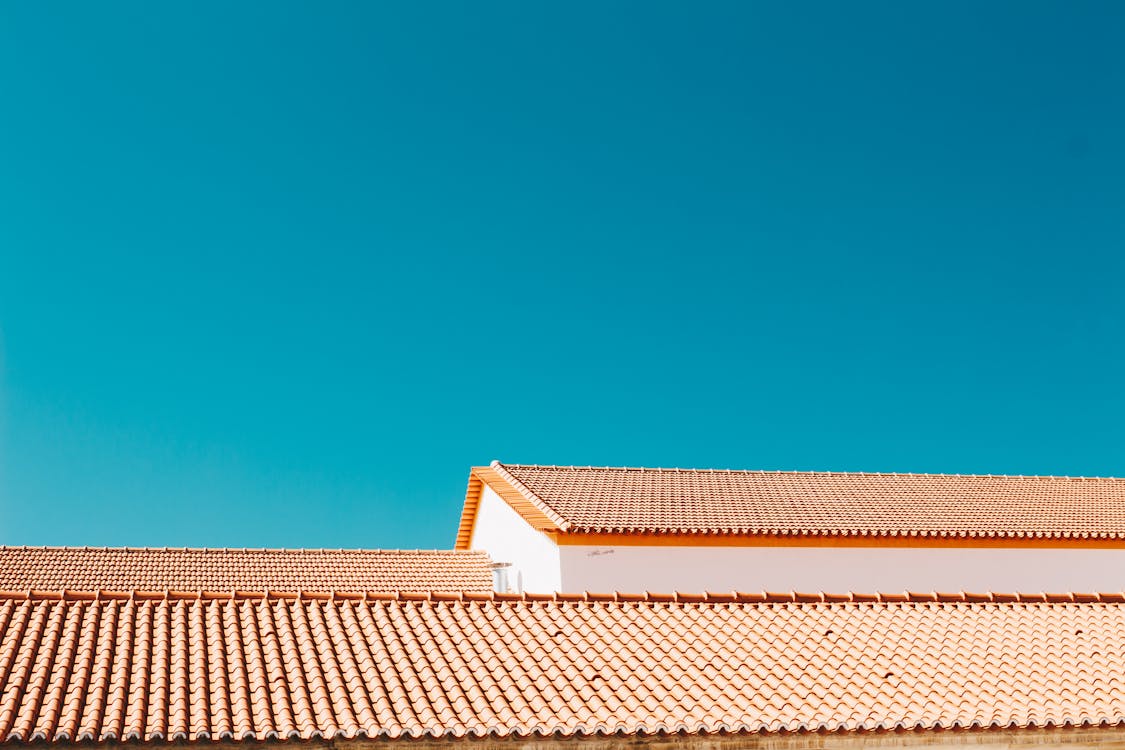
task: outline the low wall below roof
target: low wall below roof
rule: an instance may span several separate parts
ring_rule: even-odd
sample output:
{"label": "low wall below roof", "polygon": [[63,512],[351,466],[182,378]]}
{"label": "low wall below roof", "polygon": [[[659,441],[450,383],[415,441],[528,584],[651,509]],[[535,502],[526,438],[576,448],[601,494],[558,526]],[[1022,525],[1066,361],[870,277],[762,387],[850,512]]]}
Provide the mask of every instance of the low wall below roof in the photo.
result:
{"label": "low wall below roof", "polygon": [[[175,747],[183,750],[195,747],[216,750],[251,750],[255,748],[287,748],[291,750],[544,750],[741,750],[905,750],[941,747],[955,747],[970,750],[1010,750],[1050,748],[1061,750],[1082,750],[1087,747],[1102,750],[1125,750],[1125,728],[1121,727],[1093,728],[907,731],[897,732],[854,732],[722,735],[581,737],[480,739],[473,738],[419,739],[291,740],[195,742],[129,742],[122,746],[150,749]],[[67,742],[38,746],[68,747]]]}
{"label": "low wall below roof", "polygon": [[647,737],[628,736],[608,738],[538,738],[418,740],[343,740],[317,743],[281,742],[294,750],[387,750],[389,746],[409,747],[413,750],[445,750],[449,748],[471,748],[475,750],[561,750],[568,747],[577,750],[648,750],[888,750],[935,747],[960,747],[978,750],[1016,750],[1020,748],[1057,748],[1061,750],[1078,750],[1095,747],[1099,750],[1125,750],[1125,729],[1117,727],[1110,728],[934,731],[762,735]]}
{"label": "low wall below roof", "polygon": [[758,547],[710,546],[594,546],[562,545],[560,549],[562,590],[568,592],[763,591],[893,592],[897,591],[1048,592],[1125,591],[1125,549],[1043,548],[762,546]]}
{"label": "low wall below roof", "polygon": [[477,516],[471,539],[471,549],[487,551],[494,563],[510,565],[504,590],[516,592],[552,592],[560,590],[559,548],[546,536],[529,525],[517,512],[486,485],[482,489]]}

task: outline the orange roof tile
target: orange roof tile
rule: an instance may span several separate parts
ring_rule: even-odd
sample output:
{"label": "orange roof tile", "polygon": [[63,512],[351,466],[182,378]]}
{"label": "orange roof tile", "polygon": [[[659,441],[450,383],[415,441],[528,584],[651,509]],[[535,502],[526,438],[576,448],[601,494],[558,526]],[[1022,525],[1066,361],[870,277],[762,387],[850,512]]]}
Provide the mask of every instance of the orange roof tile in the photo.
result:
{"label": "orange roof tile", "polygon": [[[549,518],[559,533],[692,534],[696,535],[996,538],[1021,539],[1125,539],[1125,479],[1104,478],[708,470],[537,466],[494,463],[474,470],[474,474],[504,497],[515,497],[537,513],[536,519]],[[467,501],[457,547],[466,548],[473,518]]]}
{"label": "orange roof tile", "polygon": [[267,596],[71,592],[66,594],[0,594],[0,742],[143,740],[152,742],[377,737],[721,733],[999,727],[1105,726],[1125,724],[1125,595],[901,595],[897,596],[757,595],[579,595],[529,596],[470,594]]}
{"label": "orange roof tile", "polygon": [[0,590],[116,589],[164,590],[323,590],[392,591],[396,590],[485,591],[492,590],[491,562],[486,553],[445,551],[143,548],[0,547]]}

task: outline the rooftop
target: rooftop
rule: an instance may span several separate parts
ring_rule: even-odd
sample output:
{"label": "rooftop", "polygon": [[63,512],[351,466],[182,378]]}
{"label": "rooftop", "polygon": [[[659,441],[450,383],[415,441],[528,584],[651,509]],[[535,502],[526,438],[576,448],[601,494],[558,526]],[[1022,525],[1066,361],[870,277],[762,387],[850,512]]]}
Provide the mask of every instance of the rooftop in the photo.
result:
{"label": "rooftop", "polygon": [[0,739],[10,742],[172,741],[493,736],[706,734],[1125,725],[1125,695],[1118,677],[1125,668],[1125,594],[998,595],[948,594],[857,595],[779,594],[506,596],[483,594],[235,594],[112,592],[0,593]]}
{"label": "rooftop", "polygon": [[417,550],[365,550],[49,547],[4,547],[0,547],[0,590],[130,590],[186,590],[393,591],[397,590],[486,591],[492,590],[491,562],[485,552]]}
{"label": "rooftop", "polygon": [[[549,466],[494,463],[473,469],[473,478],[496,491],[540,529],[565,533],[774,536],[893,537],[1125,540],[1125,479],[1037,476],[909,474]],[[457,547],[467,547],[475,506],[471,482]]]}

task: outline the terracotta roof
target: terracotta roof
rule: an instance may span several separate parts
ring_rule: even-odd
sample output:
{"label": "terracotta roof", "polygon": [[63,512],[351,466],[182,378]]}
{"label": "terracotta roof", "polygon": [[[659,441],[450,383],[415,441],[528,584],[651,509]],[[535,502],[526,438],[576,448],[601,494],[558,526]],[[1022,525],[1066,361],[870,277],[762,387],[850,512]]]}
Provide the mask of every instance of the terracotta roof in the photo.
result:
{"label": "terracotta roof", "polygon": [[[563,533],[640,533],[728,535],[1054,539],[1125,539],[1125,479],[1060,477],[753,471],[545,466],[492,463],[490,467],[477,467],[472,474],[515,506],[521,503],[532,511],[531,523]],[[476,506],[468,497],[457,547],[467,548]]]}
{"label": "terracotta roof", "polygon": [[315,591],[356,590],[392,591],[397,590],[490,591],[493,585],[487,553],[443,551],[144,548],[0,547],[0,590],[129,589],[156,590],[304,590]]}
{"label": "terracotta roof", "polygon": [[633,734],[714,733],[999,727],[1105,726],[1125,724],[1125,595],[832,597],[823,595],[569,596],[530,597],[472,594],[287,596],[68,592],[48,595],[0,593],[0,739],[12,742],[136,739],[156,742],[291,738]]}

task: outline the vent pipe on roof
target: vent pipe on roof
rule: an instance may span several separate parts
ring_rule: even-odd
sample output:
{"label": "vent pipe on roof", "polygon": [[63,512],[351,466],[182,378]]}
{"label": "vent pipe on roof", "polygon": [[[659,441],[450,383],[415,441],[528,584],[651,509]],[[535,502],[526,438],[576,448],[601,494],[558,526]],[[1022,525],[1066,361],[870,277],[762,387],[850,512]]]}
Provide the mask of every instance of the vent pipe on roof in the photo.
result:
{"label": "vent pipe on roof", "polygon": [[515,572],[512,567],[511,563],[495,563],[491,565],[494,592],[502,593],[522,593],[521,587],[518,585],[519,575],[511,575]]}

